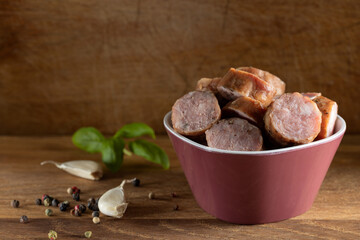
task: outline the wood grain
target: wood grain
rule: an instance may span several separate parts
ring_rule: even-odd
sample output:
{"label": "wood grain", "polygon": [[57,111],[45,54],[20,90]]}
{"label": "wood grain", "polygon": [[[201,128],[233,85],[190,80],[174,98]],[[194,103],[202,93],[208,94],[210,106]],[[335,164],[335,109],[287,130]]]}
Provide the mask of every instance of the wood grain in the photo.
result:
{"label": "wood grain", "polygon": [[359,20],[360,2],[356,0],[318,1],[303,0],[295,1],[271,0],[240,1],[192,0],[179,1],[173,0],[166,1],[154,0],[123,1],[111,0],[102,1],[90,0],[86,1],[72,0],[53,1],[27,0],[22,1],[2,0],[0,7],[0,134],[23,135],[71,134],[78,128],[84,126],[95,126],[108,133],[112,133],[125,123],[140,121],[148,123],[159,133],[164,133],[162,118],[176,99],[194,88],[197,80],[202,77],[223,76],[229,67],[251,65],[267,70],[277,75],[287,83],[287,91],[319,91],[338,102],[341,114],[348,122],[348,132],[360,133],[360,114],[360,104],[354,100],[359,96],[360,28]]}
{"label": "wood grain", "polygon": [[[70,137],[0,137],[0,239],[45,239],[49,230],[56,230],[60,239],[76,239],[81,237],[86,230],[93,231],[93,239],[333,239],[360,239],[360,162],[358,157],[360,153],[360,135],[347,135],[344,139],[329,170],[313,206],[307,213],[294,218],[276,223],[249,226],[230,224],[216,219],[200,209],[192,195],[168,138],[164,136],[155,141],[167,151],[171,161],[171,169],[166,171],[137,157],[127,158],[121,171],[115,174],[107,172],[101,181],[95,182],[74,177],[52,166],[39,166],[40,161],[50,159],[61,161],[77,159],[99,159],[99,156],[83,153],[72,145]],[[141,178],[141,187],[135,188],[130,184],[125,187],[126,195],[130,204],[123,220],[102,216],[100,225],[93,224],[89,212],[80,217],[74,217],[53,208],[55,215],[51,217],[44,216],[45,207],[34,205],[35,199],[46,193],[61,200],[70,200],[73,207],[75,203],[66,192],[67,188],[76,185],[82,190],[81,199],[86,201],[90,196],[97,197],[110,188],[117,186],[123,178]],[[18,223],[20,216],[26,214],[31,221],[27,224]],[[20,207],[16,209],[9,207],[12,199],[20,200]],[[150,200],[147,196],[150,191],[156,193],[156,199]],[[179,198],[170,197],[170,192],[178,192]],[[173,211],[174,204],[179,204],[180,211]]]}

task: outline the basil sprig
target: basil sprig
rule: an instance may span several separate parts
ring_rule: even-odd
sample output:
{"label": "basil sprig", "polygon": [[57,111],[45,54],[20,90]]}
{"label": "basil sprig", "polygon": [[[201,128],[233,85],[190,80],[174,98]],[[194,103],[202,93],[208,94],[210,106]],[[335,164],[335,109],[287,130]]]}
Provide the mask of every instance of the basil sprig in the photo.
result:
{"label": "basil sprig", "polygon": [[[114,136],[106,139],[96,128],[90,127],[84,127],[79,129],[73,134],[72,139],[74,145],[83,150],[90,153],[102,153],[102,160],[109,169],[114,172],[118,171],[122,164],[124,154],[129,155],[135,154],[144,158],[154,163],[160,164],[164,169],[168,169],[170,165],[168,157],[164,150],[154,143],[141,139],[136,139],[140,137],[147,136],[155,139],[155,132],[151,127],[143,123],[131,123],[124,126],[116,132]],[[135,139],[128,141],[126,144],[125,139]],[[128,150],[126,147],[128,144]]]}

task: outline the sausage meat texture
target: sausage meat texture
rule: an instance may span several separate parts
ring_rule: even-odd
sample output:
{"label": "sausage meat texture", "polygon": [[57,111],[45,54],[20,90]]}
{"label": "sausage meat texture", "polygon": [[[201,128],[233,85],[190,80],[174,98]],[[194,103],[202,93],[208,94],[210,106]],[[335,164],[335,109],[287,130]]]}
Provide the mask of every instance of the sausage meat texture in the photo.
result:
{"label": "sausage meat texture", "polygon": [[176,101],[172,108],[172,113],[171,118],[173,127],[175,131],[183,135],[188,136],[197,136],[201,135],[221,118],[221,110],[217,100],[215,96],[212,92],[208,91],[192,91],[180,98]]}
{"label": "sausage meat texture", "polygon": [[258,101],[264,105],[264,106],[268,106],[271,102],[272,98],[275,96],[276,92],[275,88],[267,82],[261,79],[255,75],[248,72],[231,68],[223,78],[219,81],[217,88],[220,94],[227,100],[232,101],[236,99],[241,96],[246,96]]}
{"label": "sausage meat texture", "polygon": [[230,118],[228,119],[223,119],[213,125],[210,129],[205,132],[206,138],[207,143],[209,147],[226,150],[239,151],[258,151],[262,150],[263,140],[260,130],[255,126],[251,124],[247,121],[243,119],[237,118]]}
{"label": "sausage meat texture", "polygon": [[296,92],[294,93],[288,93],[284,94],[274,101],[269,107],[264,117],[265,128],[271,137],[278,143],[283,146],[303,144],[311,142],[316,138],[319,133],[321,128],[322,115],[316,104],[309,98],[304,96]]}
{"label": "sausage meat texture", "polygon": [[266,111],[266,109],[260,102],[248,97],[244,96],[240,96],[240,97],[224,106],[222,109],[223,116],[227,116],[238,117],[245,119],[259,127],[263,127],[263,118]]}
{"label": "sausage meat texture", "polygon": [[332,135],[337,117],[338,110],[338,106],[336,102],[322,96],[319,96],[312,100],[317,104],[317,105],[322,114],[322,117],[321,130],[316,139],[317,140],[322,139],[328,137]]}

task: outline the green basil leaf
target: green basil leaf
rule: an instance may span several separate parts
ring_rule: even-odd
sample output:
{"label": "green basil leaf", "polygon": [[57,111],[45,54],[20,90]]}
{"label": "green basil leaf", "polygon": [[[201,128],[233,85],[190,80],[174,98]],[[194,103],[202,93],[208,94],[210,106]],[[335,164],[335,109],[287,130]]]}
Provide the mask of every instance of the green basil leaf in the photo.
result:
{"label": "green basil leaf", "polygon": [[84,127],[79,129],[72,135],[72,140],[75,146],[79,147],[79,148],[88,152],[91,153],[101,152],[102,147],[102,143],[105,139],[103,135],[95,128],[91,127]]}
{"label": "green basil leaf", "polygon": [[132,124],[127,124],[122,127],[114,136],[114,138],[122,137],[125,138],[133,138],[142,136],[147,135],[155,139],[155,133],[153,129],[149,126],[147,124],[141,123],[130,123]]}
{"label": "green basil leaf", "polygon": [[157,145],[153,143],[147,141],[145,140],[139,139],[129,143],[129,147],[131,151],[135,154],[139,156],[141,156],[150,161],[161,165],[164,169],[168,169],[170,165],[168,157],[166,153]]}
{"label": "green basil leaf", "polygon": [[118,171],[122,164],[123,160],[123,150],[125,146],[124,140],[120,138],[116,139],[110,138],[112,139],[107,139],[103,142],[102,153],[102,160],[107,167],[108,168],[112,171],[114,172]]}

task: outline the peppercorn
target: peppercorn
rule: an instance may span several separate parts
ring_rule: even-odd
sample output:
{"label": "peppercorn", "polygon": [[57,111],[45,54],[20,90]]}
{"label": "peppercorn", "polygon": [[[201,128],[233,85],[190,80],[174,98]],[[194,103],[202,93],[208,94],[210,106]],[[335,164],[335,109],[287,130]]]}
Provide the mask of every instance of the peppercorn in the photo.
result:
{"label": "peppercorn", "polygon": [[70,206],[70,205],[69,201],[65,200],[67,201],[62,202],[68,206]]}
{"label": "peppercorn", "polygon": [[68,207],[68,206],[69,205],[64,202],[63,202],[59,204],[59,210],[62,211],[66,211]]}
{"label": "peppercorn", "polygon": [[79,192],[76,192],[72,194],[72,198],[76,201],[79,201],[80,200],[80,196]]}
{"label": "peppercorn", "polygon": [[93,211],[92,213],[92,217],[99,217],[99,211]]}
{"label": "peppercorn", "polygon": [[92,232],[90,231],[86,231],[84,234],[85,237],[87,238],[91,238],[92,234]]}
{"label": "peppercorn", "polygon": [[19,202],[18,200],[12,200],[11,202],[11,206],[14,208],[18,208],[20,203]]}
{"label": "peppercorn", "polygon": [[75,211],[76,210],[72,209],[71,208],[70,213],[72,216],[75,216]]}
{"label": "peppercorn", "polygon": [[135,178],[133,182],[132,181],[133,186],[138,187],[140,184],[140,180],[136,178]]}
{"label": "peppercorn", "polygon": [[87,206],[89,209],[94,211],[94,208],[93,210],[95,203],[96,205],[96,202],[94,198],[89,198],[88,201]]}
{"label": "peppercorn", "polygon": [[72,193],[76,193],[76,192],[80,193],[80,189],[75,186],[73,186],[72,189]]}
{"label": "peppercorn", "polygon": [[45,198],[43,202],[43,205],[47,207],[48,206],[50,206],[50,198]]}
{"label": "peppercorn", "polygon": [[42,200],[40,199],[36,199],[35,204],[37,205],[41,205],[42,204]]}
{"label": "peppercorn", "polygon": [[59,203],[59,201],[58,200],[54,198],[51,203],[52,206],[57,207]]}
{"label": "peppercorn", "polygon": [[50,230],[48,234],[48,238],[51,240],[56,240],[57,238],[57,233],[55,231],[51,230]]}
{"label": "peppercorn", "polygon": [[28,217],[25,215],[24,215],[20,218],[20,222],[23,223],[28,223],[29,221]]}
{"label": "peppercorn", "polygon": [[79,205],[77,205],[73,208],[76,210],[79,210]]}
{"label": "peppercorn", "polygon": [[72,195],[73,191],[71,187],[67,189],[67,193],[70,195]]}
{"label": "peppercorn", "polygon": [[79,209],[81,213],[84,213],[86,210],[86,206],[84,204],[80,204]]}
{"label": "peppercorn", "polygon": [[93,206],[92,204],[92,209],[91,210],[95,211],[99,211],[98,205],[96,202]]}
{"label": "peppercorn", "polygon": [[88,204],[90,203],[94,204],[96,202],[94,198],[90,198],[87,200]]}
{"label": "peppercorn", "polygon": [[46,194],[43,194],[41,200],[44,201],[44,199],[50,197]]}
{"label": "peppercorn", "polygon": [[150,200],[151,199],[154,199],[155,198],[155,194],[152,192],[150,192],[148,196]]}
{"label": "peppercorn", "polygon": [[179,206],[176,204],[175,206],[174,204],[173,210],[175,211],[179,210]]}
{"label": "peppercorn", "polygon": [[53,214],[53,211],[50,209],[46,209],[45,211],[45,215],[50,216],[54,215]]}
{"label": "peppercorn", "polygon": [[100,218],[98,217],[93,217],[92,221],[93,221],[94,224],[96,224],[100,223]]}
{"label": "peppercorn", "polygon": [[80,215],[81,217],[81,213],[80,210],[76,209],[74,211],[74,215],[79,217]]}
{"label": "peppercorn", "polygon": [[95,202],[96,204],[97,205],[98,205],[99,199],[101,198],[96,198]]}
{"label": "peppercorn", "polygon": [[172,192],[171,195],[173,198],[179,197],[178,196],[176,192]]}

